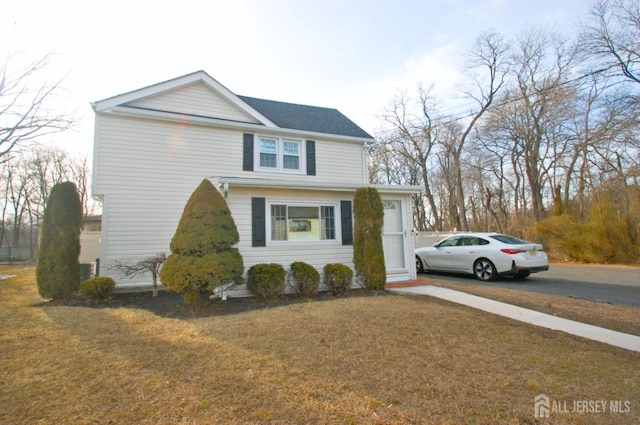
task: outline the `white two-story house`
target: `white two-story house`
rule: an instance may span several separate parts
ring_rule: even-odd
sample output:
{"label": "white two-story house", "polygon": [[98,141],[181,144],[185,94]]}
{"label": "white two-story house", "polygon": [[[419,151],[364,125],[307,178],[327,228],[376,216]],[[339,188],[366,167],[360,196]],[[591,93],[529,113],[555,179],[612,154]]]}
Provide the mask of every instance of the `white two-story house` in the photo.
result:
{"label": "white two-story house", "polygon": [[100,274],[112,276],[122,291],[151,285],[151,276],[133,280],[109,271],[109,266],[118,260],[133,262],[160,252],[170,253],[169,246],[188,198],[203,179],[208,177],[225,197],[240,234],[239,248],[246,268],[258,263],[280,263],[287,269],[293,261],[305,261],[321,271],[327,263],[344,263],[353,269],[352,200],[357,187],[376,186],[383,199],[385,208],[384,239],[385,261],[389,281],[415,280],[410,196],[420,190],[414,186],[368,185],[366,144],[373,141],[372,137],[337,110],[259,99],[236,95],[202,70],[184,76],[92,103],[95,114],[93,193],[103,204],[101,235]]}

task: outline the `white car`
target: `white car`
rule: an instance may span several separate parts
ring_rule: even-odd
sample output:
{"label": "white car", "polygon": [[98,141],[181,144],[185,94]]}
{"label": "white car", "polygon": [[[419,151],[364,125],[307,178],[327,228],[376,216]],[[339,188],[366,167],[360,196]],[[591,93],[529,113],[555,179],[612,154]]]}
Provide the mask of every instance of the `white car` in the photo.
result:
{"label": "white car", "polygon": [[436,243],[431,247],[419,248],[415,250],[416,267],[418,272],[443,271],[472,274],[481,281],[494,281],[500,276],[511,276],[519,278],[526,278],[532,273],[549,270],[548,258],[541,244],[532,243],[512,236],[496,233],[463,233],[449,236]]}

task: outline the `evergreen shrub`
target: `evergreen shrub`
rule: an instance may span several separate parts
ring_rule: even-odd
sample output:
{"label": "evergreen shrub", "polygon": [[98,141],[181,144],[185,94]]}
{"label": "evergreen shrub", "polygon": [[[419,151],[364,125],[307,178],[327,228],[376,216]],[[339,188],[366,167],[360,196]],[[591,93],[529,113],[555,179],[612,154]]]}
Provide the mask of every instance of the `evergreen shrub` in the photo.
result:
{"label": "evergreen shrub", "polygon": [[330,293],[334,295],[339,295],[343,294],[350,289],[353,279],[353,271],[346,265],[338,263],[326,264],[323,270],[324,274],[323,281],[328,288]]}
{"label": "evergreen shrub", "polygon": [[365,288],[376,291],[384,289],[386,282],[386,273],[382,235],[384,220],[384,210],[383,203],[378,191],[374,188],[358,188],[354,197],[354,204],[353,208],[354,214],[354,266],[358,277]]}
{"label": "evergreen shrub", "polygon": [[271,299],[280,295],[285,290],[285,270],[280,264],[272,263],[270,264],[257,264],[249,268],[247,275],[247,288],[254,295],[263,297],[265,299]]}
{"label": "evergreen shrub", "polygon": [[228,283],[241,284],[244,267],[242,257],[235,245],[239,242],[239,237],[236,226],[226,202],[220,193],[209,180],[204,179],[188,200],[170,246],[171,252],[160,272],[160,278],[163,285],[167,290],[184,293],[185,303],[192,303],[199,299],[202,293],[211,292],[217,287]]}
{"label": "evergreen shrub", "polygon": [[110,277],[105,277],[97,276],[84,281],[80,285],[80,294],[89,299],[99,301],[105,301],[111,299],[116,285],[115,281]]}
{"label": "evergreen shrub", "polygon": [[290,265],[290,269],[287,275],[287,278],[290,286],[293,287],[297,294],[303,297],[310,297],[317,294],[320,281],[320,273],[312,266],[303,262],[295,262]]}
{"label": "evergreen shrub", "polygon": [[43,215],[40,237],[40,243],[36,268],[36,280],[39,293],[43,298],[62,299],[78,291],[81,279],[81,267],[79,262],[80,246],[80,237],[83,213],[82,206],[75,184],[68,182],[63,182],[55,185],[51,190]]}

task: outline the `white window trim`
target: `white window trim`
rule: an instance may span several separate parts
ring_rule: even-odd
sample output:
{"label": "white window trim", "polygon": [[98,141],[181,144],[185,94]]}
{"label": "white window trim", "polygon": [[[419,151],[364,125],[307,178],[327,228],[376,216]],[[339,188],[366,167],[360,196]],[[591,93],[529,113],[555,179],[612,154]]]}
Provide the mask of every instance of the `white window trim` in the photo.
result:
{"label": "white window trim", "polygon": [[[264,135],[256,135],[254,142],[254,171],[283,173],[296,174],[306,174],[306,144],[303,139],[301,139],[290,137],[283,137]],[[260,142],[261,138],[275,140],[276,142],[276,162],[277,164],[275,168],[269,167],[260,167]],[[284,160],[284,141],[289,142],[295,142],[299,143],[300,151],[299,164],[300,168],[296,170],[292,169],[285,169],[283,164]]]}
{"label": "white window trim", "polygon": [[[266,227],[267,245],[296,245],[300,244],[304,245],[317,244],[331,244],[340,245],[342,232],[341,223],[341,219],[340,202],[319,200],[317,201],[304,201],[288,199],[289,200],[268,200],[266,203]],[[301,240],[272,240],[272,205],[285,205],[288,207],[333,207],[334,211],[335,239]]]}

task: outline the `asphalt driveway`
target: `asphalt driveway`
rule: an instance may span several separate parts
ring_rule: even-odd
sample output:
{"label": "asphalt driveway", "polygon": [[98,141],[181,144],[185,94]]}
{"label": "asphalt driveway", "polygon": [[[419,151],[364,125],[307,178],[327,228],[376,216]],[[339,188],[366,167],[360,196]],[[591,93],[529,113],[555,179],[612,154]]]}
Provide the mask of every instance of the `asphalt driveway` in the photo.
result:
{"label": "asphalt driveway", "polygon": [[483,283],[470,276],[455,275],[451,274],[431,273],[427,275],[434,285],[437,285],[439,280],[483,285],[539,293],[564,296],[581,299],[640,308],[640,267],[552,264],[551,264],[549,271],[533,274],[527,279],[519,280],[504,278],[494,282]]}

